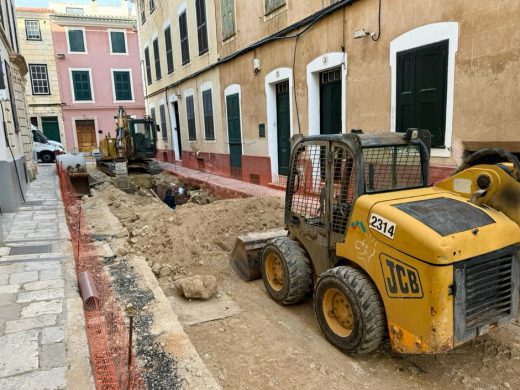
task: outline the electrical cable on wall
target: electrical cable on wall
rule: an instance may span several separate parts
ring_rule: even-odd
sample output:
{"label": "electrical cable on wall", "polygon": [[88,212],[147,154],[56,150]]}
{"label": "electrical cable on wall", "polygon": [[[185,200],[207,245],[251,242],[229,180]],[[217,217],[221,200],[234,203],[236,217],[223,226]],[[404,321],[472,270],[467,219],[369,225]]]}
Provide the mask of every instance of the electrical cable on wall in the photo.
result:
{"label": "electrical cable on wall", "polygon": [[378,30],[377,34],[373,34],[371,35],[371,39],[374,41],[378,41],[380,37],[381,29],[381,0],[379,0],[378,19]]}
{"label": "electrical cable on wall", "polygon": [[15,157],[12,148],[10,144],[6,126],[5,116],[3,104],[3,100],[0,99],[0,106],[2,113],[2,119],[4,132],[6,143],[10,151],[11,155],[13,159],[13,163],[15,168],[18,185],[23,202],[26,202],[22,187],[20,179],[20,174],[17,166]]}

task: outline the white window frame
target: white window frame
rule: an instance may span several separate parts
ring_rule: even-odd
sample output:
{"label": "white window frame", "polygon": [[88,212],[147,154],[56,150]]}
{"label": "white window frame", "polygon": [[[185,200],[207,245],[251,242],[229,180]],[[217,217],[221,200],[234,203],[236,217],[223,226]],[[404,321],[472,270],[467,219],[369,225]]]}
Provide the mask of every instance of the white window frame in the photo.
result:
{"label": "white window frame", "polygon": [[277,68],[266,75],[265,80],[266,107],[267,111],[267,130],[268,152],[271,164],[271,172],[273,178],[278,177],[279,173],[278,168],[278,137],[276,95],[276,85],[281,82],[288,81],[289,83],[289,100],[290,122],[290,135],[294,135],[293,108],[293,72],[291,68]]}
{"label": "white window frame", "polygon": [[397,53],[403,51],[416,48],[445,40],[449,40],[448,57],[446,109],[445,136],[445,148],[432,148],[431,153],[431,157],[451,157],[453,125],[454,97],[455,59],[458,47],[459,26],[457,22],[440,22],[424,25],[409,31],[401,35],[390,42],[391,91],[391,119],[390,127],[392,132],[396,132],[397,76]]}
{"label": "white window frame", "polygon": [[[87,55],[88,53],[88,49],[86,37],[85,27],[66,27],[65,29],[67,45],[68,54]],[[71,30],[82,30],[83,34],[83,38],[85,51],[83,52],[78,52],[74,51],[73,53],[70,49],[69,34],[70,29]]]}
{"label": "white window frame", "polygon": [[[110,70],[112,83],[113,101],[113,103],[135,103],[135,98],[133,84],[133,78],[132,69],[130,68],[111,68]],[[115,81],[114,76],[114,72],[117,72],[115,71],[122,72],[128,72],[130,76],[130,87],[132,96],[132,100],[117,100],[116,97]]]}
{"label": "white window frame", "polygon": [[[27,41],[38,41],[38,42],[42,41],[42,33],[39,19],[25,19],[24,22],[26,38]],[[38,26],[39,38],[29,38],[27,33],[28,31],[28,25],[27,27],[28,22],[36,22],[37,26]]]}
{"label": "white window frame", "polygon": [[341,129],[341,133],[346,133],[346,87],[347,65],[347,53],[339,52],[331,52],[322,55],[316,58],[307,65],[308,106],[308,135],[320,135],[320,73],[334,68],[341,67],[341,118],[342,124]]}
{"label": "white window frame", "polygon": [[[203,142],[208,143],[217,143],[217,138],[215,122],[215,112],[214,107],[215,109],[214,96],[215,98],[213,87],[213,83],[210,81],[204,81],[200,88],[200,107],[202,107],[202,117],[204,125],[203,127],[204,135]],[[204,104],[203,97],[203,92],[208,91],[206,90],[211,90],[211,96],[213,119],[213,127],[214,139],[210,140],[206,139],[205,124]]]}
{"label": "white window frame", "polygon": [[[108,35],[110,51],[110,55],[124,55],[128,56],[129,55],[129,51],[127,39],[127,33],[125,29],[108,29],[107,33]],[[123,53],[115,53],[113,52],[111,36],[111,32],[121,32],[124,34],[125,48],[125,52]]]}
{"label": "white window frame", "polygon": [[[29,71],[29,75],[31,86],[31,91],[33,96],[46,96],[51,95],[50,82],[50,80],[48,68],[48,64],[45,64],[40,63],[36,64],[28,64]],[[45,67],[46,71],[47,85],[47,92],[45,93],[35,93],[34,91],[34,87],[31,67],[33,67],[34,66],[41,66]]]}
{"label": "white window frame", "polygon": [[[71,99],[74,104],[81,104],[86,103],[88,104],[95,103],[95,97],[93,80],[92,73],[92,68],[69,68],[69,77],[71,89]],[[92,99],[89,101],[83,100],[77,101],[75,100],[74,85],[72,75],[73,70],[74,71],[88,71],[89,73],[90,84],[91,92]]]}

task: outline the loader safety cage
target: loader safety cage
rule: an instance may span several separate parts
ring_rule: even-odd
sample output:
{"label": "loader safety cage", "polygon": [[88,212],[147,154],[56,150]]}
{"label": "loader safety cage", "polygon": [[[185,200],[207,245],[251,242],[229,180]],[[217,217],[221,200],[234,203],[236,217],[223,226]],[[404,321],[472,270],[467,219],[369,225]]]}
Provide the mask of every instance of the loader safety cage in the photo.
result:
{"label": "loader safety cage", "polygon": [[331,223],[333,232],[344,234],[353,205],[357,197],[365,194],[419,188],[428,186],[428,173],[430,150],[430,135],[428,131],[413,129],[404,133],[352,134],[310,136],[303,139],[299,136],[293,137],[293,151],[287,183],[285,219],[286,224],[296,221],[295,216],[303,218],[307,224],[324,227]]}

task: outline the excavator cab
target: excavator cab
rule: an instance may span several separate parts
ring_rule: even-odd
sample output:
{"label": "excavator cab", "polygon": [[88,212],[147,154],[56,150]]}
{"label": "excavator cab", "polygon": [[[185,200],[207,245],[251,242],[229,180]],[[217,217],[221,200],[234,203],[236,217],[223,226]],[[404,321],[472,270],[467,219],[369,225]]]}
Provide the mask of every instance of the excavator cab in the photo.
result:
{"label": "excavator cab", "polygon": [[157,143],[157,128],[152,118],[145,118],[143,119],[130,119],[129,124],[130,132],[133,142],[134,154],[134,158],[155,158],[157,151],[156,145]]}

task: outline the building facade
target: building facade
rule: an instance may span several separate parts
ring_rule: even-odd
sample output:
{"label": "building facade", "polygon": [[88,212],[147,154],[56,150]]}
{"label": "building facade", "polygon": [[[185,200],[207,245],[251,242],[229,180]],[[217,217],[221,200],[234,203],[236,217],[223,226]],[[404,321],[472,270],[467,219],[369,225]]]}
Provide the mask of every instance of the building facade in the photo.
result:
{"label": "building facade", "polygon": [[174,0],[166,2],[137,0],[138,10],[142,63],[142,67],[146,86],[147,110],[161,128],[158,158],[169,161],[178,160],[196,162],[195,155],[202,159],[206,156],[225,156],[227,145],[224,137],[221,117],[220,82],[218,68],[213,66],[218,62],[218,54],[214,2],[209,0],[182,1]]}
{"label": "building facade", "polygon": [[[182,66],[180,75],[156,84],[153,79],[147,91],[148,101],[153,105],[158,95],[177,96],[182,144],[189,147],[181,153],[183,165],[224,174],[239,170],[242,180],[265,184],[282,182],[287,173],[291,136],[300,133],[305,135],[349,132],[353,127],[368,132],[404,131],[412,127],[427,128],[432,134],[431,182],[450,174],[467,154],[482,147],[503,147],[520,154],[520,112],[518,108],[520,81],[517,70],[520,64],[520,42],[517,38],[520,25],[520,3],[516,1],[477,2],[470,0],[435,2],[425,0],[392,2],[383,0],[300,1],[294,0],[208,0],[190,2],[194,9],[187,8],[188,34],[183,34],[183,19],[174,20],[174,51],[188,45],[191,52],[197,49],[199,25],[197,8],[204,3],[208,28],[212,28],[210,18],[215,17],[216,35],[216,51],[204,68]],[[218,81],[212,80],[213,121],[219,128],[214,144],[196,139],[189,124],[195,110],[195,127],[199,132],[205,116],[202,98],[202,86],[214,74]],[[151,26],[141,23],[141,42],[152,42],[155,30],[160,31],[163,21],[148,10],[152,6],[161,13],[180,16],[183,8],[176,2],[139,1],[145,17],[152,20]],[[191,104],[191,83],[195,83],[199,96]],[[165,124],[170,133],[173,121]]]}
{"label": "building facade", "polygon": [[42,130],[48,139],[62,143],[66,149],[67,147],[63,121],[62,104],[58,81],[58,76],[52,38],[51,20],[50,15],[54,12],[50,9],[40,8],[17,8],[17,25],[19,33],[19,40],[21,52],[25,57],[28,67],[28,74],[26,88],[30,120],[31,124]]}
{"label": "building facade", "polygon": [[36,171],[32,155],[32,137],[27,112],[27,105],[25,97],[25,80],[28,70],[24,57],[20,53],[20,49],[16,25],[16,16],[14,6],[14,0],[0,0],[0,110],[2,117],[0,124],[0,213],[7,212],[13,212],[24,199],[29,181],[35,177]]}
{"label": "building facade", "polygon": [[57,65],[58,81],[62,105],[66,150],[90,154],[99,144],[99,140],[107,134],[115,135],[115,124],[114,117],[119,106],[124,106],[128,114],[137,117],[143,117],[145,113],[143,87],[140,68],[138,35],[129,2],[121,1],[120,7],[101,7],[95,2],[85,5],[49,3],[54,12],[50,15],[54,53]]}

